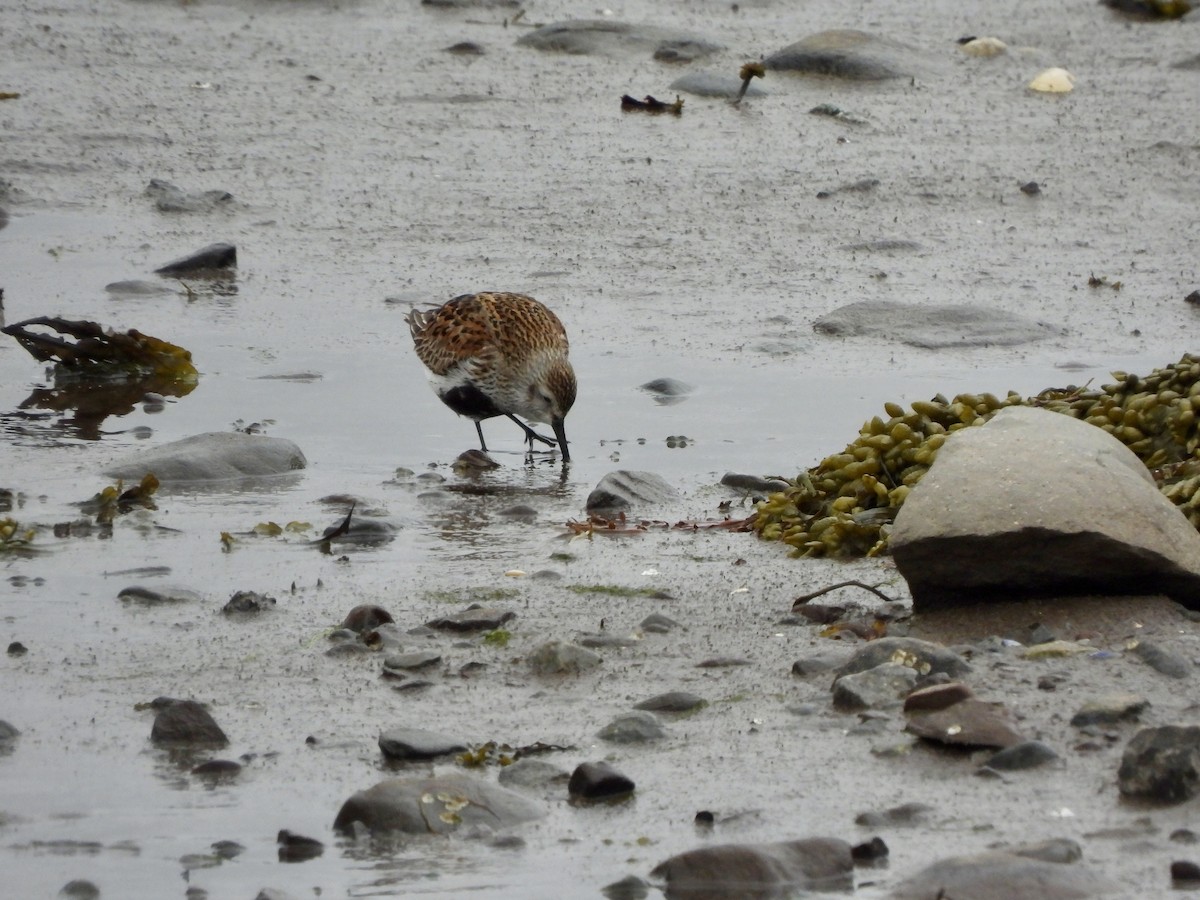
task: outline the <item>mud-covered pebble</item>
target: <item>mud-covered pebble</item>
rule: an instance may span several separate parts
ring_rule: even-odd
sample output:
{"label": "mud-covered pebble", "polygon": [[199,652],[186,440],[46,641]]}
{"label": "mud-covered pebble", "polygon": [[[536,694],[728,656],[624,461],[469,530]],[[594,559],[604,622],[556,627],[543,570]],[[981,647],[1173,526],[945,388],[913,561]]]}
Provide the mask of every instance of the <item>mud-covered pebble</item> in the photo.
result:
{"label": "mud-covered pebble", "polygon": [[583,763],[576,767],[569,778],[568,791],[571,797],[586,800],[611,799],[632,794],[635,790],[635,784],[633,780],[616,770],[607,762],[597,761]]}

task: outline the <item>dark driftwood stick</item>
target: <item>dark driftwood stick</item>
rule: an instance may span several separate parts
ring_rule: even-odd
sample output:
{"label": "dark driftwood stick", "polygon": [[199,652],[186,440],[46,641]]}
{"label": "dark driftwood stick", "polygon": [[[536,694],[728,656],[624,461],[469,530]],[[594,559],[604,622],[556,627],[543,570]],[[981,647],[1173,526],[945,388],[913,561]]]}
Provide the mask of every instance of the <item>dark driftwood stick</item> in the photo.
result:
{"label": "dark driftwood stick", "polygon": [[802,605],[815,598],[822,595],[844,587],[858,587],[872,592],[887,602],[896,602],[896,598],[890,597],[880,591],[876,587],[857,580],[849,580],[830,585],[808,594],[796,598],[793,602],[793,606]]}

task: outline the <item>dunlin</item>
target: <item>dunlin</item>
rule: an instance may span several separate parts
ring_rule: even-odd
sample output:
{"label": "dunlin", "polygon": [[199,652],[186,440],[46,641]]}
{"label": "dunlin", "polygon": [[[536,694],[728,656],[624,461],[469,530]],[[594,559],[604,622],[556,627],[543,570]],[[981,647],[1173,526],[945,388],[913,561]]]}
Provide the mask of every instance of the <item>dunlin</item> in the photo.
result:
{"label": "dunlin", "polygon": [[[560,447],[564,462],[570,459],[563,421],[576,399],[576,377],[568,359],[568,339],[559,318],[536,299],[519,293],[483,292],[459,296],[438,307],[412,311],[406,316],[420,361],[427,367],[434,392],[452,410],[475,421],[482,449],[486,452],[480,421],[503,414],[522,428],[531,449],[535,440]],[[519,415],[533,422],[548,423],[555,433],[555,440],[539,434],[515,416]]]}

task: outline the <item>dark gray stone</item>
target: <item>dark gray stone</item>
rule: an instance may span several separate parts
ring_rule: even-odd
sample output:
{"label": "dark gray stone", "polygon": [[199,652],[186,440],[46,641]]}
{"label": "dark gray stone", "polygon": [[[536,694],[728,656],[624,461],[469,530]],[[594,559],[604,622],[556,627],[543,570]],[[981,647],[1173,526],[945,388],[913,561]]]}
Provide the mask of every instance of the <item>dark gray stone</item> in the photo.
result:
{"label": "dark gray stone", "polygon": [[186,256],[174,260],[155,270],[155,274],[166,276],[188,276],[196,277],[208,274],[227,274],[237,266],[236,246],[229,243],[214,243]]}
{"label": "dark gray stone", "polygon": [[1200,534],[1156,486],[1146,467],[1130,450],[1105,431],[1069,416],[1027,406],[1004,408],[983,426],[956,431],[939,451],[935,463],[909,495],[895,521],[889,544],[898,568],[909,583],[916,611],[990,599],[1077,594],[1167,594],[1185,606],[1200,607]]}
{"label": "dark gray stone", "polygon": [[587,499],[586,508],[588,512],[603,515],[610,515],[636,508],[642,509],[659,507],[679,500],[679,492],[661,477],[653,473],[625,470],[617,470],[602,477]]}
{"label": "dark gray stone", "polygon": [[461,632],[497,629],[516,618],[517,614],[510,610],[473,605],[465,610],[426,622],[427,627],[436,629]]}
{"label": "dark gray stone", "polygon": [[701,847],[669,858],[652,870],[650,877],[664,883],[667,898],[699,900],[705,898],[767,898],[791,896],[797,890],[850,890],[853,886],[853,863],[850,844],[834,838],[811,838],[802,840],[759,844],[730,844]]}
{"label": "dark gray stone", "polygon": [[384,755],[390,758],[400,760],[418,760],[431,759],[468,750],[466,743],[458,739],[441,733],[418,728],[396,727],[383,732],[378,739],[379,746]]}
{"label": "dark gray stone", "polygon": [[197,592],[182,588],[165,588],[158,590],[139,585],[134,585],[122,589],[117,596],[120,600],[144,606],[162,605],[200,601],[203,597]]}
{"label": "dark gray stone", "polygon": [[597,732],[597,737],[608,742],[624,744],[651,742],[665,737],[666,733],[655,714],[641,710],[620,714]]}
{"label": "dark gray stone", "polygon": [[984,346],[1017,346],[1056,335],[1058,329],[997,308],[966,305],[916,305],[884,300],[868,300],[848,304],[816,319],[812,327],[816,333],[831,337],[863,337],[895,341],[926,349]]}
{"label": "dark gray stone", "polygon": [[634,782],[605,761],[580,763],[571,775],[568,786],[568,792],[573,798],[586,800],[611,799],[632,794],[636,788]]}
{"label": "dark gray stone", "polygon": [[159,708],[152,726],[151,741],[157,745],[168,747],[199,746],[224,746],[228,744],[228,739],[211,715],[200,703],[190,700],[175,700],[166,702]]}
{"label": "dark gray stone", "polygon": [[640,389],[656,396],[656,399],[670,400],[684,397],[694,390],[693,386],[673,378],[665,377],[652,380],[640,385]]}
{"label": "dark gray stone", "polygon": [[1124,795],[1166,803],[1180,803],[1200,793],[1200,726],[1164,726],[1141,730],[1126,746],[1117,774],[1119,791]]}
{"label": "dark gray stone", "polygon": [[1142,713],[1150,704],[1145,698],[1134,694],[1123,693],[1108,695],[1088,701],[1071,719],[1071,726],[1084,727],[1096,725],[1109,725],[1121,722],[1136,722]]}
{"label": "dark gray stone", "polygon": [[61,900],[99,900],[101,893],[99,887],[89,880],[81,879],[75,879],[64,885],[59,891],[57,897]]}
{"label": "dark gray stone", "polygon": [[728,472],[722,478],[720,484],[751,494],[767,494],[787,490],[790,486],[787,481],[775,478],[764,478],[757,476]]}
{"label": "dark gray stone", "polygon": [[906,731],[924,739],[953,746],[1007,748],[1024,742],[1026,738],[1018,732],[1007,709],[998,703],[990,703],[971,698],[941,709],[908,714]]}
{"label": "dark gray stone", "polygon": [[155,207],[162,212],[206,212],[229,204],[233,198],[231,193],[221,190],[212,190],[200,192],[188,192],[169,182],[159,179],[151,179],[145,193],[154,200]]}
{"label": "dark gray stone", "polygon": [[125,280],[110,283],[105,286],[105,291],[117,298],[128,297],[164,296],[175,293],[173,287],[164,283],[144,280]]}
{"label": "dark gray stone", "polygon": [[836,671],[839,676],[867,670],[883,664],[900,660],[923,677],[937,673],[944,673],[952,678],[961,678],[971,673],[971,667],[962,657],[939,644],[908,637],[885,637],[865,643],[855,654]]}
{"label": "dark gray stone", "polygon": [[1160,645],[1141,640],[1131,648],[1131,652],[1149,666],[1162,674],[1172,678],[1183,679],[1188,677],[1192,671],[1192,665],[1185,657]]}
{"label": "dark gray stone", "polygon": [[891,895],[892,900],[934,900],[938,898],[969,898],[973,900],[1011,900],[1015,898],[1037,898],[1041,900],[1078,900],[1105,893],[1104,885],[1088,871],[1077,866],[1045,861],[1010,852],[994,851],[974,855],[953,857],[937,861],[901,883]]}
{"label": "dark gray stone", "polygon": [[763,62],[765,69],[862,81],[882,80],[915,75],[918,69],[917,51],[905,45],[856,30],[845,29],[824,31],[809,36],[768,56]]}
{"label": "dark gray stone", "polygon": [[1058,754],[1044,743],[1034,740],[1030,740],[1002,749],[987,760],[984,766],[997,771],[1013,771],[1035,768],[1060,759]]}
{"label": "dark gray stone", "polygon": [[793,663],[791,671],[793,675],[801,677],[828,673],[838,665],[834,661],[813,657],[797,660]]}
{"label": "dark gray stone", "polygon": [[227,615],[250,615],[272,610],[277,606],[277,600],[271,596],[252,591],[239,591],[234,593],[222,608],[222,612]]}
{"label": "dark gray stone", "polygon": [[532,671],[537,675],[576,674],[599,665],[604,659],[591,650],[568,642],[554,640],[541,645],[527,657],[527,663]]}
{"label": "dark gray stone", "polygon": [[673,630],[681,627],[680,623],[666,616],[659,613],[652,613],[640,622],[640,626],[646,633],[667,633]]}
{"label": "dark gray stone", "polygon": [[634,53],[647,53],[657,58],[685,61],[709,55],[723,49],[720,45],[699,36],[672,29],[616,21],[609,19],[573,20],[550,23],[522,36],[516,44],[540,50],[580,55]]}
{"label": "dark gray stone", "polygon": [[906,666],[888,662],[868,670],[840,676],[833,684],[832,700],[835,707],[842,710],[855,711],[865,709],[883,709],[899,707],[907,694],[915,687],[918,677],[916,671]]}
{"label": "dark gray stone", "polygon": [[684,691],[672,691],[655,696],[635,704],[635,709],[656,712],[689,712],[707,705],[707,701],[695,694]]}
{"label": "dark gray stone", "polygon": [[867,812],[858,815],[855,819],[855,824],[863,827],[876,828],[919,825],[928,823],[929,814],[933,812],[933,807],[928,805],[915,802],[909,802],[886,810]]}
{"label": "dark gray stone", "polygon": [[288,474],[306,468],[307,461],[298,446],[289,440],[240,432],[215,432],[196,435],[133,454],[107,468],[104,475],[133,483],[140,481],[145,474],[152,473],[162,482],[198,482],[235,481]]}
{"label": "dark gray stone", "polygon": [[334,820],[334,829],[342,833],[353,832],[359,824],[370,832],[403,832],[417,834],[447,834],[464,827],[506,828],[542,817],[545,811],[525,797],[500,786],[459,774],[451,774],[426,778],[390,779],[355,794],[344,803]]}

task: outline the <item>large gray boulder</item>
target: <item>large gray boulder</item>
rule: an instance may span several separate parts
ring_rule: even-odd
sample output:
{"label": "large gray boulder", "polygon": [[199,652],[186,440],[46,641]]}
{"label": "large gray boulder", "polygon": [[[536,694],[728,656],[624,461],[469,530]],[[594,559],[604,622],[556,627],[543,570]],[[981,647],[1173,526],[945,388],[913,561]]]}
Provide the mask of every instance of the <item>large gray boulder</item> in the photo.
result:
{"label": "large gray boulder", "polygon": [[964,304],[929,305],[908,304],[885,300],[866,300],[844,305],[816,319],[813,324],[814,332],[830,337],[865,337],[896,341],[927,349],[980,346],[1016,346],[1040,340],[1055,334],[1059,329],[1000,309]]}
{"label": "large gray boulder", "polygon": [[355,793],[343,804],[334,822],[334,829],[340,832],[352,831],[358,822],[371,832],[400,832],[416,834],[447,834],[464,827],[484,826],[495,829],[512,826],[541,817],[544,813],[543,809],[520,794],[492,783],[457,774],[423,778],[396,778],[383,781],[366,790]]}
{"label": "large gray boulder", "polygon": [[232,480],[275,476],[306,468],[307,463],[304,455],[295,443],[285,439],[235,432],[213,432],[195,435],[132,455],[109,466],[103,474],[128,481],[139,481],[146,473],[152,473],[162,482],[182,481],[186,482]]}
{"label": "large gray boulder", "polygon": [[666,897],[702,900],[719,897],[765,898],[791,896],[799,890],[844,891],[853,888],[853,865],[850,844],[836,838],[811,838],[802,840],[757,844],[729,844],[700,847],[674,856],[659,864],[651,873],[651,878],[664,884]]}
{"label": "large gray boulder", "polygon": [[983,426],[959,430],[947,440],[930,470],[907,498],[894,524],[889,543],[898,567],[908,582],[917,610],[984,599],[1073,594],[1166,594],[1191,609],[1200,608],[1200,535],[1157,489],[1148,471],[1131,451],[1105,431],[1065,415],[1028,407],[1005,408]]}

